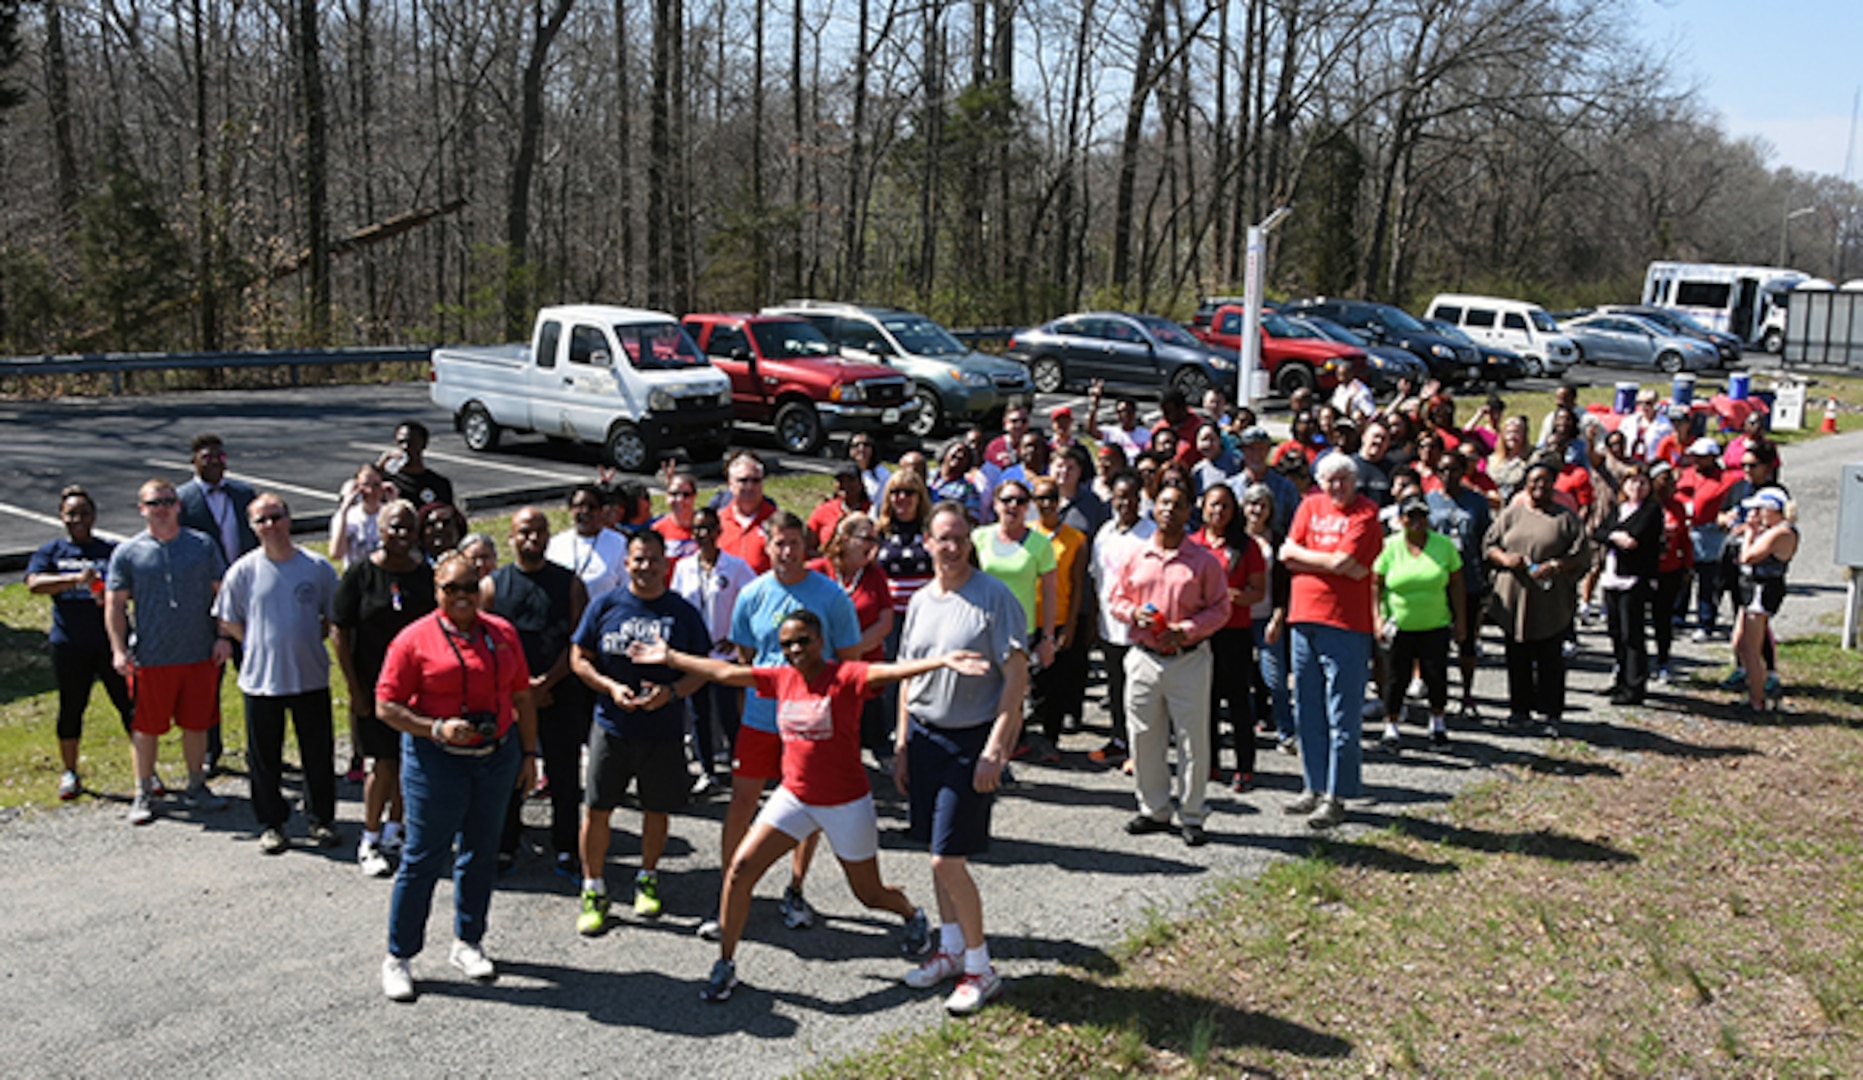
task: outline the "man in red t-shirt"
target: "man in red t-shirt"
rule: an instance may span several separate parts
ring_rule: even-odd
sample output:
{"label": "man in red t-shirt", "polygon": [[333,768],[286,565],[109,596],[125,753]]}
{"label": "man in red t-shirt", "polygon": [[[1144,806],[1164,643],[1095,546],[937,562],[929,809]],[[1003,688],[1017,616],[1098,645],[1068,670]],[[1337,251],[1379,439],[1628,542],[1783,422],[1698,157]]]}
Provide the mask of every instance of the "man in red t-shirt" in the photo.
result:
{"label": "man in red t-shirt", "polygon": [[762,528],[764,521],[776,513],[777,507],[763,493],[764,467],[755,455],[745,452],[733,457],[727,468],[730,499],[719,509],[720,527],[717,541],[719,548],[744,560],[758,575],[767,572],[771,565]]}
{"label": "man in red t-shirt", "polygon": [[870,909],[891,911],[906,920],[902,951],[916,959],[932,948],[928,920],[899,887],[882,883],[878,867],[878,824],[870,783],[860,762],[860,721],[864,700],[881,686],[948,666],[962,675],[982,675],[990,667],[980,654],[960,652],[899,663],[832,662],[825,660],[823,623],[812,611],[802,610],[786,616],[778,630],[786,667],[754,668],[675,651],[662,644],[637,643],[629,648],[632,659],[638,664],[660,664],[728,686],[753,688],[776,701],[778,730],[783,743],[781,783],[738,846],[726,874],[720,908],[720,955],[700,996],[709,1003],[727,1000],[737,984],[734,954],[748,916],[752,889],[770,866],[818,829],[827,837],[857,898]]}
{"label": "man in red t-shirt", "polygon": [[1309,826],[1328,830],[1345,819],[1341,800],[1361,794],[1360,724],[1375,629],[1372,569],[1384,543],[1375,502],[1357,492],[1357,470],[1349,456],[1329,455],[1316,466],[1317,492],[1298,506],[1280,557],[1290,574],[1289,618],[1296,721],[1304,779],[1304,793],[1285,808],[1289,814],[1310,814]]}

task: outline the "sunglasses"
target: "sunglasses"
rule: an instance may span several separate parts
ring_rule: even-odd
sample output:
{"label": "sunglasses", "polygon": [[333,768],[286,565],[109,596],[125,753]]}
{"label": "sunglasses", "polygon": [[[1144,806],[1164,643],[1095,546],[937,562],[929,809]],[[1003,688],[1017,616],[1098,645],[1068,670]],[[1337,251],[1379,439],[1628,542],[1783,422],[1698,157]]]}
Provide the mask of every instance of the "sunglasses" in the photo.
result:
{"label": "sunglasses", "polygon": [[668,491],[666,497],[669,499],[681,499],[692,498],[696,495],[694,491],[687,490],[685,491]]}
{"label": "sunglasses", "polygon": [[792,638],[779,640],[779,645],[783,651],[787,651],[804,648],[814,640],[813,636],[806,635]]}
{"label": "sunglasses", "polygon": [[274,514],[262,515],[254,517],[249,520],[254,527],[273,524],[287,519],[284,513],[276,513]]}
{"label": "sunglasses", "polygon": [[1031,501],[1029,497],[1016,495],[1008,495],[1004,496],[1000,496],[997,501],[1003,505],[1008,506],[1021,506],[1026,505]]}
{"label": "sunglasses", "polygon": [[440,587],[447,595],[476,595],[480,588],[480,578],[472,578],[458,581],[441,583]]}
{"label": "sunglasses", "polygon": [[1034,496],[1034,501],[1038,503],[1049,503],[1058,502],[1058,495],[1054,494],[1038,494]]}
{"label": "sunglasses", "polygon": [[153,508],[165,508],[177,506],[179,502],[178,497],[170,496],[144,500],[141,502],[141,506]]}

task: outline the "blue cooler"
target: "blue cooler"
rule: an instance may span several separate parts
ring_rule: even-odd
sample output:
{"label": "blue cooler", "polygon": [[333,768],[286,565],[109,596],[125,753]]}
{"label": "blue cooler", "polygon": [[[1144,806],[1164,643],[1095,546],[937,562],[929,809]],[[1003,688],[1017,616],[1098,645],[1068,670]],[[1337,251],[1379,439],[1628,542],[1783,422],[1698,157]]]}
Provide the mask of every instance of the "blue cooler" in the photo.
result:
{"label": "blue cooler", "polygon": [[1640,388],[1637,382],[1617,382],[1615,388],[1613,411],[1619,415],[1626,415],[1634,411],[1637,396]]}
{"label": "blue cooler", "polygon": [[1674,374],[1671,399],[1673,405],[1685,408],[1691,406],[1694,400],[1696,377],[1693,373],[1682,372]]}
{"label": "blue cooler", "polygon": [[1752,378],[1750,372],[1731,372],[1729,375],[1728,396],[1736,400],[1743,400],[1751,396]]}

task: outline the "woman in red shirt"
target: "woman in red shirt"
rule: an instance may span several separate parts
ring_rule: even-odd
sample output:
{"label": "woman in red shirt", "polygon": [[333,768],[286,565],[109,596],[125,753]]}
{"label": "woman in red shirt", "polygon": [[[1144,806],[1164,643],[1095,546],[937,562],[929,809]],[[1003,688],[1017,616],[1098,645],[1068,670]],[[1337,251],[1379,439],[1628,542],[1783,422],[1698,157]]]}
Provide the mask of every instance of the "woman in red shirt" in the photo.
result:
{"label": "woman in red shirt", "polygon": [[1656,662],[1656,683],[1666,686],[1670,681],[1670,657],[1676,619],[1682,613],[1678,605],[1694,562],[1693,547],[1689,531],[1687,510],[1677,495],[1677,473],[1668,463],[1659,463],[1651,469],[1650,476],[1654,489],[1653,497],[1663,508],[1662,550],[1658,561],[1651,621],[1655,640]]}
{"label": "woman in red shirt", "polygon": [[786,667],[757,668],[681,653],[663,644],[632,644],[629,656],[638,664],[660,664],[728,686],[751,688],[776,700],[779,731],[783,745],[781,786],[771,795],[732,858],[726,874],[720,908],[720,956],[700,997],[708,1002],[726,1001],[737,984],[734,955],[748,915],[753,887],[770,866],[818,829],[827,836],[855,896],[870,909],[891,911],[906,920],[903,950],[913,958],[928,952],[932,944],[925,915],[899,887],[882,883],[878,865],[878,827],[870,783],[859,759],[859,719],[863,701],[877,688],[946,666],[962,675],[977,676],[989,671],[988,660],[970,651],[899,663],[838,662],[824,659],[822,625],[817,614],[803,609],[785,618],[778,631]]}
{"label": "woman in red shirt", "polygon": [[[879,547],[879,528],[864,512],[854,511],[843,516],[825,542],[823,556],[808,563],[808,568],[836,581],[853,602],[862,633],[860,659],[870,662],[886,659],[886,644],[896,622],[888,576],[875,560]],[[883,771],[889,767],[892,736],[880,698],[867,700],[861,721],[861,745],[872,752]]]}
{"label": "woman in red shirt", "polygon": [[1237,502],[1233,490],[1226,485],[1214,485],[1205,492],[1201,501],[1203,527],[1188,537],[1212,552],[1224,566],[1231,605],[1230,621],[1212,635],[1213,669],[1210,715],[1211,779],[1221,780],[1217,764],[1220,751],[1219,728],[1220,706],[1226,701],[1233,736],[1236,766],[1231,789],[1240,794],[1251,785],[1256,763],[1252,673],[1256,667],[1251,607],[1266,594],[1266,562],[1259,545],[1244,533],[1239,523]]}
{"label": "woman in red shirt", "polygon": [[1315,829],[1330,829],[1344,820],[1343,800],[1361,794],[1360,724],[1376,622],[1371,572],[1384,543],[1375,502],[1357,492],[1357,467],[1351,458],[1342,454],[1324,457],[1317,468],[1317,490],[1297,507],[1280,559],[1291,575],[1289,622],[1292,629],[1291,661],[1294,679],[1294,714],[1304,778],[1304,793],[1284,809],[1291,814],[1311,814],[1308,824]]}

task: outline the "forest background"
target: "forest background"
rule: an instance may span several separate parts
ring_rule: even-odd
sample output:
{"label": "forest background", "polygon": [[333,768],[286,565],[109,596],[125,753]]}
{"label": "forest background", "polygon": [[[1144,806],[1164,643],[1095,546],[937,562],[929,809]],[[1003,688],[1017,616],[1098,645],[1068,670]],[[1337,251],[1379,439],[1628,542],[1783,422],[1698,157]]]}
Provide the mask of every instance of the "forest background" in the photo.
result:
{"label": "forest background", "polygon": [[1240,289],[1243,230],[1278,205],[1296,210],[1273,240],[1271,295],[1356,294],[1416,306],[1441,288],[1529,297],[1554,307],[1634,299],[1652,258],[1785,263],[1832,279],[1863,273],[1857,185],[1771,165],[1764,141],[1730,137],[1672,60],[1637,34],[1629,0],[942,0],[38,0],[0,3],[0,354],[509,340],[525,335],[536,304],[597,300],[680,311],[748,308],[800,296],[898,303],[953,325],[1024,325],[1090,306],[1186,314],[1199,295]]}

